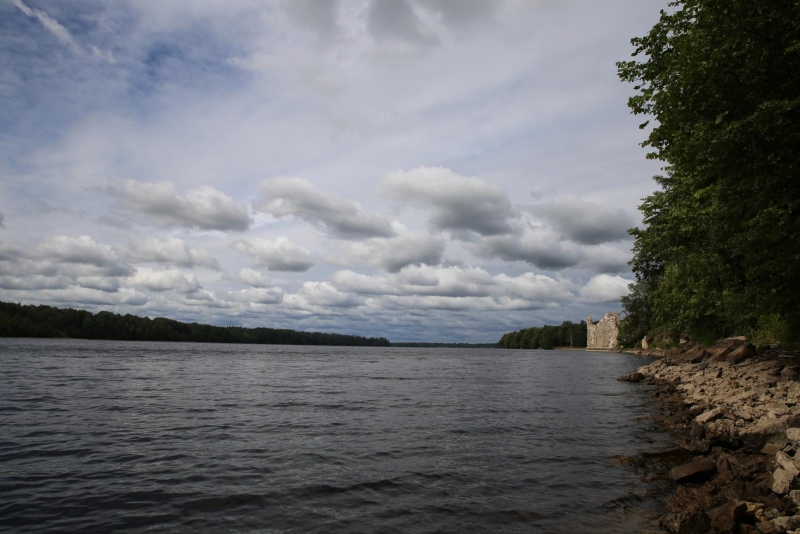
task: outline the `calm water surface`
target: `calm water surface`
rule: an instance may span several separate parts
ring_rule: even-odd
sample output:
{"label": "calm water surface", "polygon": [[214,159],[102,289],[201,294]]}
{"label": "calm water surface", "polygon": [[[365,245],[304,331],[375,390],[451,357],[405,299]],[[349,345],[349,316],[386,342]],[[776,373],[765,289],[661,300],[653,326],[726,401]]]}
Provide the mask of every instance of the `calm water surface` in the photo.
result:
{"label": "calm water surface", "polygon": [[661,495],[661,483],[644,464],[625,460],[642,452],[668,448],[670,440],[648,417],[652,409],[645,388],[616,382],[615,377],[646,363],[636,356],[584,352],[269,346],[0,339],[0,531],[20,532],[637,532],[651,527],[654,510],[664,502],[644,497],[650,492]]}

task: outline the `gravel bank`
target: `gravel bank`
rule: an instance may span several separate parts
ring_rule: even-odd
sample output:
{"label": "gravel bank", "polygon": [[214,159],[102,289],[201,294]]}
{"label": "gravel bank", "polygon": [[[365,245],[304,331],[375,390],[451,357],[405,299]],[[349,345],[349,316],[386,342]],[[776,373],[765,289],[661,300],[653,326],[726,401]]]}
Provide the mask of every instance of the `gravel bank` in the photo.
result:
{"label": "gravel bank", "polygon": [[655,385],[654,396],[661,406],[663,422],[671,427],[685,430],[680,446],[696,455],[689,463],[674,468],[669,474],[677,486],[660,523],[665,531],[676,533],[767,533],[800,532],[800,381],[800,358],[768,347],[756,348],[744,338],[729,338],[708,349],[688,344],[685,348],[666,351],[663,358],[618,379]]}

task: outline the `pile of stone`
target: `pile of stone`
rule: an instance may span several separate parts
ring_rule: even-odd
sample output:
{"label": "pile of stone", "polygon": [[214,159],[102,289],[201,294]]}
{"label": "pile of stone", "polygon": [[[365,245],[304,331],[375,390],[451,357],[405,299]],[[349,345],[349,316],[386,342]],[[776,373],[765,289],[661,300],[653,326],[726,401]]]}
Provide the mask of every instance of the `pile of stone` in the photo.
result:
{"label": "pile of stone", "polygon": [[727,339],[710,348],[703,348],[688,341],[683,348],[666,351],[665,357],[618,379],[657,385],[654,394],[662,406],[664,422],[675,428],[685,429],[686,435],[680,445],[697,456],[690,463],[676,467],[669,473],[677,488],[667,506],[668,513],[661,518],[661,527],[668,532],[769,533],[800,532],[800,381],[800,358],[767,346],[756,349],[745,337]]}

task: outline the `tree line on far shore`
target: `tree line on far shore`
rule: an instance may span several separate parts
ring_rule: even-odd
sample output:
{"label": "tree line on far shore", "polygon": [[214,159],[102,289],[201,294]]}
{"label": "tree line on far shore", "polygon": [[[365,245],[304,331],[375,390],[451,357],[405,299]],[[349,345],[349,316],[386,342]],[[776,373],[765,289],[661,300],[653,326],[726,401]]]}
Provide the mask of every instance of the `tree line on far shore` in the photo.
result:
{"label": "tree line on far shore", "polygon": [[368,337],[316,332],[303,332],[288,329],[225,327],[194,323],[185,323],[165,318],[150,318],[131,315],[121,315],[103,311],[94,314],[86,310],[62,309],[44,305],[37,306],[0,302],[0,337],[72,338],[139,341],[195,342],[224,343],[305,345],[372,346],[390,346],[389,341],[383,337]]}
{"label": "tree line on far shore", "polygon": [[585,321],[574,323],[570,321],[566,321],[559,326],[547,325],[539,327],[533,327],[504,334],[498,343],[500,348],[513,349],[553,349],[557,347],[564,347],[585,348],[587,344],[587,325]]}

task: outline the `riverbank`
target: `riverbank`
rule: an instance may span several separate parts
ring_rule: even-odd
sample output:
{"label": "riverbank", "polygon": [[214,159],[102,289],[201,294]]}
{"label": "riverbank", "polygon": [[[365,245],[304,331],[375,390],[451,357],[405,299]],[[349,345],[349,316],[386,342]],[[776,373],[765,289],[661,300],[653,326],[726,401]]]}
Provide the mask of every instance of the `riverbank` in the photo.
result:
{"label": "riverbank", "polygon": [[800,482],[797,478],[800,468],[800,358],[768,347],[756,348],[744,338],[729,338],[708,349],[693,346],[665,351],[662,358],[618,379],[624,381],[645,383],[657,386],[652,394],[661,407],[661,419],[665,425],[686,432],[679,446],[695,455],[689,463],[675,467],[669,474],[677,486],[659,523],[664,530],[675,533],[705,532],[746,533],[765,533],[800,532]]}

